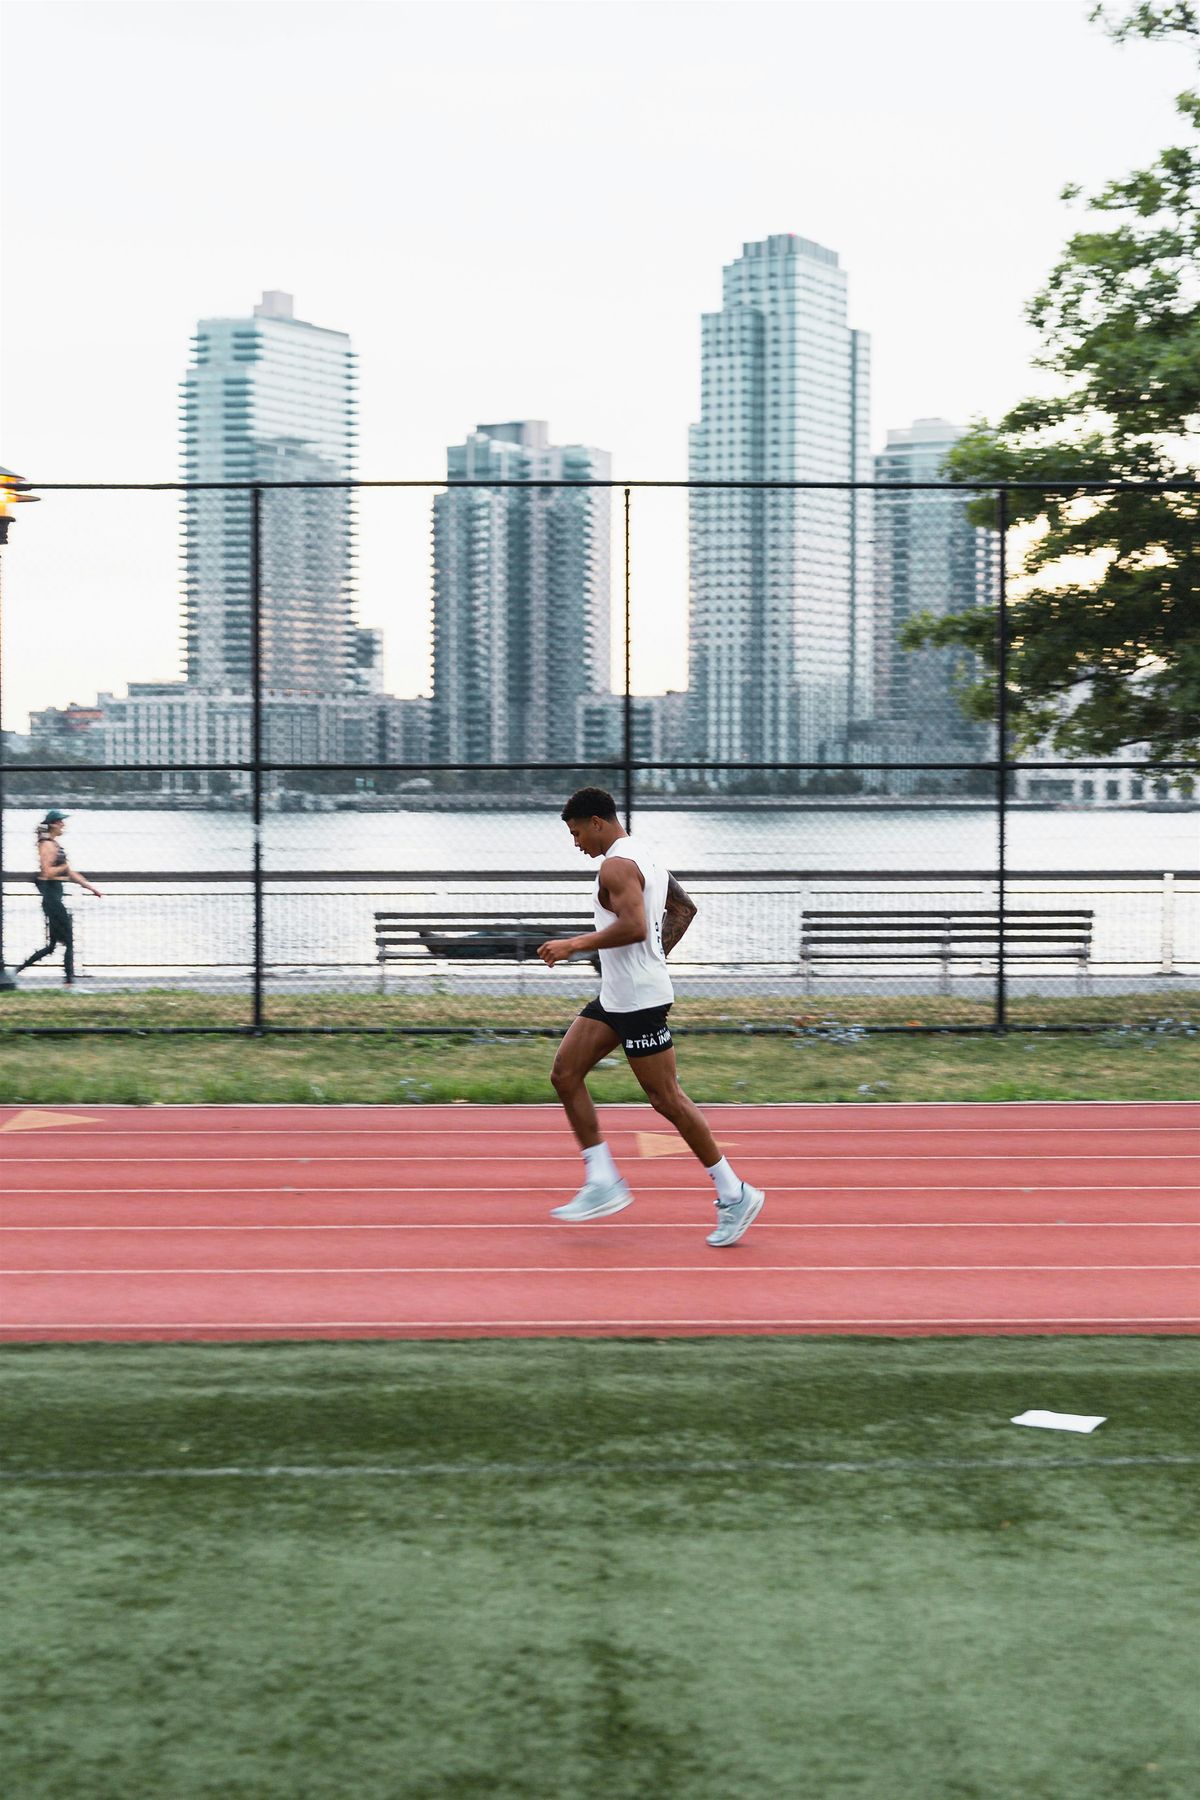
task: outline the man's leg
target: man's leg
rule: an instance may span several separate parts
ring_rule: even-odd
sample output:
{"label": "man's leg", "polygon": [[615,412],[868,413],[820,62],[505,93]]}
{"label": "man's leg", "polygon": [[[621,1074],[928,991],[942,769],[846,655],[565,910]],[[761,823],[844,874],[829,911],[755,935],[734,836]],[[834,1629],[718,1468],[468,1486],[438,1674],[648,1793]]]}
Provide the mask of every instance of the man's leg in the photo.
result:
{"label": "man's leg", "polygon": [[670,1122],[704,1166],[708,1170],[721,1161],[721,1152],[702,1113],[683,1091],[678,1082],[674,1048],[657,1053],[629,1058],[629,1063],[653,1108]]}
{"label": "man's leg", "polygon": [[601,1141],[596,1111],[586,1086],[586,1076],[602,1058],[616,1048],[620,1041],[616,1033],[601,1021],[580,1016],[576,1018],[560,1044],[551,1072],[551,1080],[581,1149],[596,1147]]}
{"label": "man's leg", "polygon": [[597,1218],[622,1210],[633,1198],[620,1176],[607,1144],[602,1141],[594,1105],[586,1086],[586,1076],[595,1065],[621,1042],[616,1034],[604,1021],[582,1016],[576,1019],[563,1039],[553,1065],[552,1082],[582,1150],[585,1169],[585,1185],[568,1204],[551,1209],[554,1216],[574,1223]]}
{"label": "man's leg", "polygon": [[673,1048],[651,1054],[629,1057],[629,1063],[654,1109],[670,1122],[704,1166],[716,1190],[718,1225],[707,1241],[715,1246],[725,1246],[737,1242],[761,1210],[765,1195],[740,1179],[725,1159],[698,1107],[688,1098],[679,1085]]}

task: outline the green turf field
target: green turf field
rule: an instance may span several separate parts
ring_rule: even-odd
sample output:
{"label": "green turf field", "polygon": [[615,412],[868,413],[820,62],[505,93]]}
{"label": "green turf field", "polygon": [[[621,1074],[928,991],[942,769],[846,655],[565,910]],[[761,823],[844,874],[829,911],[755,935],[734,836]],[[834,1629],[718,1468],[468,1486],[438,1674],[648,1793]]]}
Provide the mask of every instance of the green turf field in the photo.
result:
{"label": "green turf field", "polygon": [[[1177,1339],[717,1340],[7,1349],[0,1358],[4,1411],[3,1481],[5,1630],[3,1791],[8,1800],[316,1800],[742,1800],[1114,1800],[1198,1794],[1195,1516],[1200,1343]],[[1109,1414],[1093,1438],[1019,1430],[1005,1421],[1029,1405]],[[92,1472],[94,1479],[45,1480],[54,1471]]]}

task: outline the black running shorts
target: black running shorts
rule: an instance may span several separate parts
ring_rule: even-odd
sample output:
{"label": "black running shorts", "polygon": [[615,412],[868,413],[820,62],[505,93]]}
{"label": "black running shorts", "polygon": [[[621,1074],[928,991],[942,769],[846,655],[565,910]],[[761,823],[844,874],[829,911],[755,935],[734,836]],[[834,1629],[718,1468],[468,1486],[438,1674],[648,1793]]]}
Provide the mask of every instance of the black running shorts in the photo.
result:
{"label": "black running shorts", "polygon": [[620,1039],[627,1058],[631,1059],[660,1053],[672,1047],[673,1041],[668,1022],[670,1003],[629,1012],[618,1013],[608,1012],[596,998],[583,1008],[580,1017],[596,1020],[609,1027]]}

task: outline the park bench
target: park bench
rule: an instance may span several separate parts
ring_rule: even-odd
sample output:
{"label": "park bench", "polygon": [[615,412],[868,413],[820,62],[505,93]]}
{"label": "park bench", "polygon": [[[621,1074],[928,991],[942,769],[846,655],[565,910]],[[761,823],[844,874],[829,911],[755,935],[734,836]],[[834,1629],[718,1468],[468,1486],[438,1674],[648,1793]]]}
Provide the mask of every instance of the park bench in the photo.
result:
{"label": "park bench", "polygon": [[[949,994],[952,967],[957,964],[997,964],[999,951],[999,912],[994,909],[880,910],[806,912],[801,925],[800,970],[807,993],[822,965],[835,965],[844,973],[847,965],[892,964],[933,964],[939,969],[939,991]],[[1065,963],[1073,966],[1082,992],[1090,991],[1090,956],[1094,913],[1089,909],[1005,909],[1004,944],[1006,965]]]}
{"label": "park bench", "polygon": [[[516,911],[458,913],[444,910],[439,912],[376,911],[374,917],[380,993],[386,991],[386,971],[390,964],[451,960],[493,964],[523,964],[537,960],[537,947],[550,939],[577,936],[595,929],[592,913],[561,914],[551,919],[546,911],[531,913]],[[598,971],[598,952],[585,958]]]}

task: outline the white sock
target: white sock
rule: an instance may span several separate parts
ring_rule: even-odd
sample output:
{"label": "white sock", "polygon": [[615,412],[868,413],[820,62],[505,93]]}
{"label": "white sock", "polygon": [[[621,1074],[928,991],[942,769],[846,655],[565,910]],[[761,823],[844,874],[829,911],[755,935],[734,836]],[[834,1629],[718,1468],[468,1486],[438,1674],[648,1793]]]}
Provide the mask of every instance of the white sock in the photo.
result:
{"label": "white sock", "polygon": [[583,1148],[582,1152],[587,1180],[604,1183],[614,1183],[620,1178],[608,1144],[603,1142],[598,1145]]}
{"label": "white sock", "polygon": [[718,1202],[734,1202],[741,1198],[742,1181],[735,1174],[726,1158],[722,1157],[719,1162],[706,1170],[715,1185]]}

